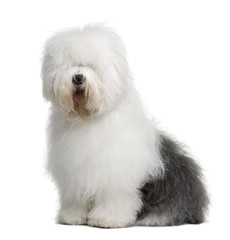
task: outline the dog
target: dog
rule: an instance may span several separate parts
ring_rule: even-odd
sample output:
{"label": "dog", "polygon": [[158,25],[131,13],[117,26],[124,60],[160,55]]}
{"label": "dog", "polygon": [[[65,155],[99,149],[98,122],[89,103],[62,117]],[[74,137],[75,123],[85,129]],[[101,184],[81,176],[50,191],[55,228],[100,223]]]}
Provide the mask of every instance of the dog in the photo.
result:
{"label": "dog", "polygon": [[143,226],[168,226],[186,224],[196,224],[204,222],[209,202],[203,179],[201,168],[197,164],[183,149],[178,142],[168,136],[147,119],[141,102],[133,82],[126,58],[126,51],[121,39],[114,31],[107,27],[95,24],[79,28],[66,30],[55,34],[45,43],[42,67],[43,97],[51,103],[50,116],[48,126],[48,154],[47,169],[55,183],[59,194],[60,206],[57,216],[57,222],[61,224],[78,225],[86,225],[105,228],[118,228],[136,225]]}

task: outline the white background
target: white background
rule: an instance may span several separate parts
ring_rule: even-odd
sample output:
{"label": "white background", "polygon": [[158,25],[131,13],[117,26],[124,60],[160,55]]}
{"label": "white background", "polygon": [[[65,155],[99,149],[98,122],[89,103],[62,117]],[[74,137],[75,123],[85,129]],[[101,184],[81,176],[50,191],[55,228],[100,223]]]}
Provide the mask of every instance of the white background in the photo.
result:
{"label": "white background", "polygon": [[[0,158],[1,162],[0,175],[0,229],[1,239],[91,239],[95,238],[110,239],[144,238],[159,239],[207,239],[211,236],[229,240],[230,235],[228,230],[230,209],[230,173],[229,169],[230,153],[230,106],[230,6],[229,1],[195,0],[128,1],[122,0],[108,1],[104,0],[44,1],[9,0],[0,2],[0,108],[1,112],[0,137],[1,145]],[[150,114],[156,118],[160,127],[177,137],[180,141],[185,142],[204,169],[212,204],[207,224],[160,228],[154,227],[137,227],[108,230],[79,226],[61,226],[54,223],[55,212],[57,208],[57,196],[54,186],[46,175],[44,170],[45,154],[45,129],[49,105],[42,100],[40,73],[42,47],[45,40],[55,32],[66,27],[73,27],[96,22],[103,22],[114,28],[123,39],[128,51],[128,60],[135,79],[135,83]]]}

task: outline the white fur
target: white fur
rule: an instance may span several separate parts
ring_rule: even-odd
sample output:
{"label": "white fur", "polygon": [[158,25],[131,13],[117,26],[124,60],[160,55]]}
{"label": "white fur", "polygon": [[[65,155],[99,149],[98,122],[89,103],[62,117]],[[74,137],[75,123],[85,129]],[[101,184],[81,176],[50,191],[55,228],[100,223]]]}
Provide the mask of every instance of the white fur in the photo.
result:
{"label": "white fur", "polygon": [[145,218],[139,221],[137,221],[137,225],[142,226],[168,226],[170,223],[170,216],[168,216],[161,214],[157,214],[149,213]]}
{"label": "white fur", "polygon": [[[60,197],[60,208],[58,216],[58,222],[68,224],[85,224],[104,227],[122,227],[135,224],[137,211],[141,208],[141,202],[139,189],[149,177],[158,177],[163,171],[163,164],[158,153],[158,140],[156,130],[146,118],[138,96],[133,86],[125,56],[125,49],[119,37],[109,29],[101,26],[89,25],[82,29],[69,30],[56,34],[47,41],[45,49],[42,72],[44,97],[52,103],[48,132],[49,149],[48,154],[48,168],[57,186]],[[89,98],[85,106],[91,114],[86,118],[82,118],[75,113],[73,106],[72,94],[73,92],[72,75],[81,72],[87,77],[84,86],[88,90]]]}

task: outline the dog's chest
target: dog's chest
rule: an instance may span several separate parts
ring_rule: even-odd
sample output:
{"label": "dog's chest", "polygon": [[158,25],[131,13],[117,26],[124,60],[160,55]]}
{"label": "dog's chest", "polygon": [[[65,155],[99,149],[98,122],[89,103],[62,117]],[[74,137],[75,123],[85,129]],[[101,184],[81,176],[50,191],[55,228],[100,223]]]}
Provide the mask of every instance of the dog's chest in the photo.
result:
{"label": "dog's chest", "polygon": [[68,182],[80,185],[79,187],[87,189],[90,186],[100,185],[101,186],[109,183],[107,181],[114,181],[113,176],[116,171],[116,173],[121,172],[124,166],[120,163],[123,150],[124,145],[120,144],[120,136],[112,129],[105,124],[102,125],[98,124],[96,126],[84,125],[74,128],[72,127],[56,129],[56,132],[53,145],[53,150],[55,157],[52,161],[58,161],[59,170]]}

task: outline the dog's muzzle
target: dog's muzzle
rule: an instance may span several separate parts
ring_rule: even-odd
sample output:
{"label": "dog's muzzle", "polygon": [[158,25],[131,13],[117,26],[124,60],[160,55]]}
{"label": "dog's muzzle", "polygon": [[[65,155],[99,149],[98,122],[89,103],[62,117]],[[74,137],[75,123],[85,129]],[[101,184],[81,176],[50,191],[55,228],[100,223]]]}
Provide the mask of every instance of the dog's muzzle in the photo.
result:
{"label": "dog's muzzle", "polygon": [[74,95],[75,100],[84,100],[85,98],[85,93],[83,84],[85,79],[83,75],[84,74],[74,74],[72,78],[72,82],[74,86],[75,90]]}

